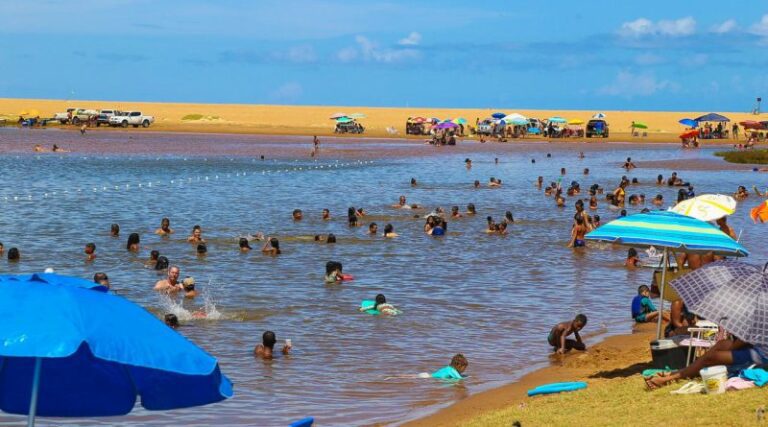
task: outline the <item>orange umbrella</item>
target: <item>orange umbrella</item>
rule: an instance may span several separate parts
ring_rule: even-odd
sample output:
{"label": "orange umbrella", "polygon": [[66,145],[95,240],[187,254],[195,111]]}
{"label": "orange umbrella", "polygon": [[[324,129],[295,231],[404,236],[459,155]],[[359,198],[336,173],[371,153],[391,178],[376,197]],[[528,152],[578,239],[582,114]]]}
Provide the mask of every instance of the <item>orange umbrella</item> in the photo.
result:
{"label": "orange umbrella", "polygon": [[683,133],[678,136],[682,139],[686,139],[694,137],[699,135],[699,130],[695,129],[694,130],[690,130]]}
{"label": "orange umbrella", "polygon": [[768,199],[759,205],[754,208],[750,210],[750,216],[755,223],[759,222],[762,223],[768,222]]}

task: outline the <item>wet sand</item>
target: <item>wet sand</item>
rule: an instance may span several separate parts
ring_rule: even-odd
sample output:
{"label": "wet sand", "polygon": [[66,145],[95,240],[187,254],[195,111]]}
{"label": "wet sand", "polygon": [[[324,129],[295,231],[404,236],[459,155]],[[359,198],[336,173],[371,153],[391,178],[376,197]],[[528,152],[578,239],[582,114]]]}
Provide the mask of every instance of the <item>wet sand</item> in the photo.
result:
{"label": "wet sand", "polygon": [[[407,427],[450,426],[462,426],[482,414],[515,406],[525,406],[530,399],[527,395],[527,391],[540,385],[557,382],[586,381],[590,388],[599,387],[614,378],[626,377],[640,373],[651,362],[649,344],[655,335],[654,325],[646,324],[629,334],[608,337],[600,343],[590,348],[585,353],[573,352],[562,357],[550,356],[550,365],[523,376],[519,381],[494,389],[472,395],[446,408],[426,417],[403,424]],[[641,382],[637,389],[641,390]]]}

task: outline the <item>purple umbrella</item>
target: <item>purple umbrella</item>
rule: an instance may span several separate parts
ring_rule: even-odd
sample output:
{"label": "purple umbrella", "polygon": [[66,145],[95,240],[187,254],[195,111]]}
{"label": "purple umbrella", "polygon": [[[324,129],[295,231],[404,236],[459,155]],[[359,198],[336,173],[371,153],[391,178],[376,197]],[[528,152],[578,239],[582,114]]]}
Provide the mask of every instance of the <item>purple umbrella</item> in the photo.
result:
{"label": "purple umbrella", "polygon": [[443,122],[436,126],[436,129],[451,129],[456,128],[459,126],[457,124],[450,122]]}

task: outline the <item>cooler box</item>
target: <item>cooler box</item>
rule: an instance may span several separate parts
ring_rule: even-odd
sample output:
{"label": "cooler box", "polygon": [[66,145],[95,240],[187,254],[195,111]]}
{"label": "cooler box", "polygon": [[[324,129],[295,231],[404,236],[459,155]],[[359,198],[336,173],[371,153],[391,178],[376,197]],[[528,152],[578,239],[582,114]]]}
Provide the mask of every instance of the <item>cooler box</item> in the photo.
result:
{"label": "cooler box", "polygon": [[688,354],[688,347],[682,346],[678,346],[673,340],[665,339],[652,341],[650,344],[652,356],[652,364],[655,369],[664,369],[667,367],[674,370],[685,368]]}

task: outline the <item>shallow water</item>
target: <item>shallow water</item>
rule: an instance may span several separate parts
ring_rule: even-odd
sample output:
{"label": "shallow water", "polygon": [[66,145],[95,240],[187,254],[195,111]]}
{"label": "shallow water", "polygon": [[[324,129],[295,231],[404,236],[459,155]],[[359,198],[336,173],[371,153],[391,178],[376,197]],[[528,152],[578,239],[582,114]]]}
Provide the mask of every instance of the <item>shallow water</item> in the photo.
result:
{"label": "shallow water", "polygon": [[[538,145],[502,146],[471,155],[475,165],[469,171],[462,165],[467,153],[453,154],[447,146],[436,156],[401,157],[383,155],[373,161],[342,158],[260,160],[248,156],[97,154],[2,154],[0,160],[6,186],[0,188],[0,239],[7,248],[19,246],[23,259],[18,265],[0,261],[2,273],[25,273],[52,267],[59,273],[90,277],[97,271],[107,271],[116,292],[160,315],[172,308],[150,289],[160,277],[142,264],[155,248],[193,277],[215,305],[216,320],[186,320],[179,331],[220,359],[222,370],[235,384],[235,397],[225,402],[200,408],[154,413],[138,408],[129,416],[103,419],[55,419],[55,424],[194,425],[283,425],[311,414],[322,425],[354,425],[401,421],[495,384],[517,378],[531,366],[547,361],[546,334],[552,325],[582,311],[590,317],[585,331],[593,343],[602,334],[625,333],[630,325],[629,305],[637,286],[649,282],[651,270],[628,271],[622,267],[626,249],[596,245],[578,253],[567,247],[575,198],[569,198],[566,209],[559,209],[532,184],[539,174],[548,182],[558,179],[560,166],[569,170],[563,181],[578,180],[584,189],[597,182],[609,192],[625,172],[618,165],[629,155],[637,161],[680,159],[681,177],[694,183],[698,192],[732,193],[738,185],[766,184],[766,175],[743,171],[685,170],[685,162],[711,158],[712,150],[682,151],[675,147],[589,149],[585,160],[575,157],[579,147]],[[400,194],[427,207],[476,204],[479,215],[449,221],[447,237],[433,238],[422,233],[423,220],[412,218],[416,212],[391,209]],[[764,263],[768,252],[764,245],[768,228],[750,223],[747,210],[759,202],[753,195],[729,221],[752,254],[750,262]],[[470,359],[469,378],[460,384],[386,378],[394,375],[434,371],[460,351]],[[279,340],[292,338],[294,353],[268,362],[253,359],[252,349],[267,328],[276,331]],[[401,237],[387,240],[366,235],[367,227],[349,228],[345,220],[348,206],[364,207],[380,228],[391,222]],[[243,255],[237,251],[237,236],[258,231],[281,239],[282,256],[264,256],[257,250]],[[630,187],[626,193],[663,194],[666,201],[674,201],[677,189],[652,185],[656,175],[670,171],[644,168],[629,173],[643,184]],[[404,313],[396,317],[375,317],[356,312],[360,302],[381,292]],[[39,135],[47,145],[72,136],[63,132],[34,133],[2,130],[3,143],[35,142]],[[324,265],[327,260],[339,260],[356,279],[338,286],[323,284]],[[514,213],[516,221],[505,238],[483,234],[486,215],[500,220],[507,209]],[[184,239],[194,224],[202,225],[210,254],[201,259]],[[260,140],[212,135],[193,137],[211,144],[259,143],[267,154],[272,147]],[[125,242],[131,231],[141,233],[141,254],[126,253]],[[162,239],[152,233],[166,215],[177,233]],[[491,175],[504,180],[501,189],[472,189],[475,178],[485,184]],[[98,260],[85,264],[82,249],[86,242],[96,243]],[[184,135],[141,135],[145,143],[187,139]],[[334,245],[314,243],[312,235],[334,233],[340,241]],[[604,223],[617,217],[602,199],[598,212]],[[301,223],[290,220],[293,208],[303,209],[305,218]],[[120,223],[120,239],[109,237],[110,223]],[[322,208],[329,208],[335,218],[329,222],[319,220]],[[204,302],[200,298],[182,309],[195,312]],[[2,414],[0,421],[12,423],[21,419]],[[415,189],[409,186],[411,176],[421,183]],[[586,166],[592,171],[587,178],[581,172]]]}

